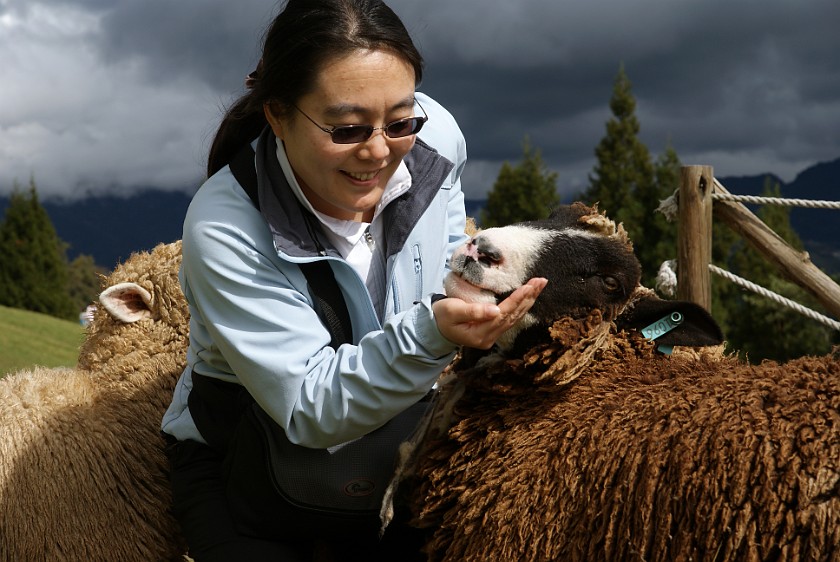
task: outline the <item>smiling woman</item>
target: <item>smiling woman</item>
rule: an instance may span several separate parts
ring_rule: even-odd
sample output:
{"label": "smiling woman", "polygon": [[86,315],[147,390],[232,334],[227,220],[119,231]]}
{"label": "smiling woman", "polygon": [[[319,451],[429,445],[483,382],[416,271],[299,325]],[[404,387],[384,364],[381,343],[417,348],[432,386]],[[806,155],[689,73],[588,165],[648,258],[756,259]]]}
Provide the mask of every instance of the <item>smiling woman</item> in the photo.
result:
{"label": "smiling woman", "polygon": [[[191,203],[184,225],[181,282],[190,307],[190,358],[161,425],[170,442],[174,508],[196,561],[241,559],[310,560],[315,539],[334,544],[344,560],[419,560],[420,535],[398,518],[379,541],[378,506],[388,479],[370,476],[391,473],[397,447],[425,410],[424,398],[461,345],[488,349],[511,323],[524,316],[545,283],[526,284],[501,303],[470,303],[457,298],[439,299],[449,256],[465,238],[465,210],[460,178],[466,159],[464,139],[453,117],[433,99],[415,90],[422,76],[422,59],[395,13],[380,0],[289,0],[266,34],[260,65],[245,81],[249,91],[227,112],[214,139],[208,161],[208,178]],[[290,502],[302,489],[319,490],[316,497]],[[337,485],[318,459],[326,459],[330,473],[349,478]],[[370,467],[361,470],[354,459],[364,459]],[[291,474],[307,482],[296,489]]]}
{"label": "smiling woman", "polygon": [[[316,210],[336,219],[370,222],[389,182],[414,144],[415,135],[389,136],[387,127],[402,120],[411,119],[414,106],[415,74],[411,65],[396,55],[385,51],[359,50],[326,63],[314,91],[302,97],[294,107],[299,111],[292,113],[276,112],[270,103],[265,115],[276,137],[283,143],[288,161],[304,195]],[[340,136],[337,141],[354,140],[341,132],[348,127],[372,133],[366,137],[362,135],[354,142],[336,142],[336,131]],[[309,115],[314,115],[332,128],[322,127]],[[328,137],[324,131],[332,131]]]}

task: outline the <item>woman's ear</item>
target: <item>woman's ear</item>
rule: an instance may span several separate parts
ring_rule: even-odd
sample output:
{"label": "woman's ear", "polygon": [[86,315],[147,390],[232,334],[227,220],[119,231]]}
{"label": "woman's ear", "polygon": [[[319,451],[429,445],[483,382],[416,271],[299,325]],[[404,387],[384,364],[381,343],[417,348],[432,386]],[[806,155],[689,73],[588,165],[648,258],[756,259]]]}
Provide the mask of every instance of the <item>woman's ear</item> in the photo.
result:
{"label": "woman's ear", "polygon": [[272,102],[265,102],[263,106],[264,114],[266,119],[273,131],[276,137],[281,140],[285,140],[283,134],[284,129],[276,107]]}

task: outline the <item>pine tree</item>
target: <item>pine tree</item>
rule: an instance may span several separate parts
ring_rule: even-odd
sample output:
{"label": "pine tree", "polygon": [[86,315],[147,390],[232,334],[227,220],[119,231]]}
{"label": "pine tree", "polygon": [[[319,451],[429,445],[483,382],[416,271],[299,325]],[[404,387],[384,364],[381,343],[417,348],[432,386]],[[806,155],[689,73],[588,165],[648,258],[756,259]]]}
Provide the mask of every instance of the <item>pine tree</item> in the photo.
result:
{"label": "pine tree", "polygon": [[[742,291],[739,287],[728,281],[712,274],[710,279],[712,307],[711,314],[719,325],[727,341],[729,350],[733,350],[735,343],[732,338],[732,330],[730,326],[730,318],[737,316],[737,311],[732,304],[742,297]],[[712,246],[711,251],[711,260],[713,264],[721,265],[734,272],[729,264],[735,255],[743,251],[744,240],[720,222],[713,222]]]}
{"label": "pine tree", "polygon": [[0,305],[40,312],[62,318],[73,319],[78,314],[67,292],[67,262],[65,254],[65,245],[58,237],[48,215],[40,203],[34,181],[31,180],[28,194],[21,193],[16,184],[13,191],[0,228],[0,253],[4,257],[0,261]]}
{"label": "pine tree", "polygon": [[522,160],[516,167],[504,162],[493,188],[488,195],[486,208],[481,212],[479,222],[481,227],[486,228],[505,225],[522,221],[544,219],[561,202],[556,190],[557,174],[548,170],[542,159],[540,151],[532,147],[527,136],[523,142],[523,153]]}
{"label": "pine tree", "polygon": [[642,265],[643,283],[651,287],[661,262],[675,257],[676,228],[655,211],[660,201],[674,192],[679,175],[679,159],[671,146],[655,166],[647,148],[638,137],[640,125],[635,113],[636,102],[632,94],[630,81],[622,65],[615,80],[609,105],[613,116],[606,124],[606,134],[595,149],[596,163],[590,178],[590,185],[581,197],[586,203],[595,204],[612,219],[623,224],[634,243],[635,252]]}
{"label": "pine tree", "polygon": [[636,219],[641,213],[640,205],[634,197],[640,186],[648,186],[653,183],[654,170],[649,151],[638,138],[640,124],[635,115],[636,103],[631,91],[631,83],[622,65],[614,82],[613,92],[609,104],[613,117],[606,123],[606,134],[595,148],[596,164],[590,178],[590,185],[584,194],[585,201],[591,204],[598,203],[601,210],[606,212],[612,218],[632,226],[630,219]]}
{"label": "pine tree", "polygon": [[[623,223],[634,244],[634,250],[642,265],[642,283],[653,288],[655,276],[663,260],[676,258],[677,225],[666,222],[660,213],[654,213],[660,202],[678,190],[680,164],[675,150],[670,145],[654,164],[647,149],[638,137],[640,126],[635,114],[635,105],[630,82],[622,66],[615,81],[610,106],[613,116],[607,123],[606,134],[595,150],[597,160],[587,191],[580,197],[589,204],[597,203],[613,219]],[[737,351],[755,361],[767,358],[783,360],[807,354],[825,354],[831,347],[833,335],[830,330],[797,313],[742,289],[726,280],[712,276],[712,314],[723,330],[730,351]],[[739,275],[810,308],[821,309],[815,300],[803,290],[782,278],[768,262],[729,229],[716,224],[712,244],[712,261]],[[788,208],[768,205],[759,212],[759,217],[797,249],[803,248],[801,242],[790,225]],[[769,182],[765,186],[765,196],[779,196],[780,187]]]}

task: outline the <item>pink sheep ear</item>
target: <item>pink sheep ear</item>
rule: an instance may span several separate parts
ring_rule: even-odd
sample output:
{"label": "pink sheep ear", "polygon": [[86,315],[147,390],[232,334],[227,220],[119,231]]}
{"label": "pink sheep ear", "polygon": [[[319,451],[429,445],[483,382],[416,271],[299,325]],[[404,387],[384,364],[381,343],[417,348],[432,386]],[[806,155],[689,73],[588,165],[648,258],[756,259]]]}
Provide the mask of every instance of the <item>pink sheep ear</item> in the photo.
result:
{"label": "pink sheep ear", "polygon": [[152,297],[148,291],[135,283],[121,283],[107,288],[100,294],[99,299],[102,305],[111,316],[124,323],[132,323],[144,319],[153,317],[150,308]]}

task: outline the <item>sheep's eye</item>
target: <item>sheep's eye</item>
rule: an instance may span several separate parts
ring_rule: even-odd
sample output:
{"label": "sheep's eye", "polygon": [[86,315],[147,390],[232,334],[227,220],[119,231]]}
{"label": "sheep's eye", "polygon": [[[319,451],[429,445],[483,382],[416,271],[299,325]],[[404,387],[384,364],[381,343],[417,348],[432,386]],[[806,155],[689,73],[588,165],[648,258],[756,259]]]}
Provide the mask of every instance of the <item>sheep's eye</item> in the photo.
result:
{"label": "sheep's eye", "polygon": [[621,287],[617,279],[613,277],[609,276],[603,276],[602,279],[605,287],[607,291],[612,292],[618,291]]}

